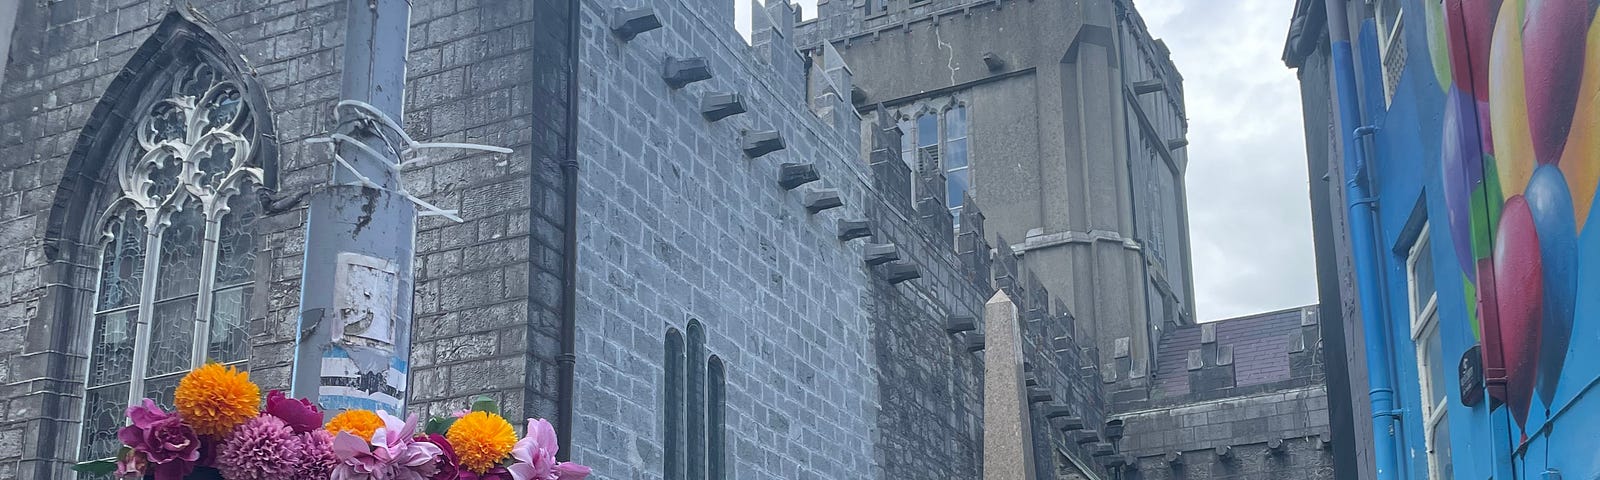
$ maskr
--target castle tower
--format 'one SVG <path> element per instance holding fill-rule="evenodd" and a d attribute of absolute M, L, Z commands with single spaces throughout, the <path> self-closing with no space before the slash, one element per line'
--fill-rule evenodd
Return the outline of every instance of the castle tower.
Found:
<path fill-rule="evenodd" d="M 984 205 L 990 242 L 1008 238 L 1012 250 L 1077 316 L 1077 333 L 1098 356 L 1104 380 L 1119 398 L 1141 398 L 1161 331 L 1194 322 L 1191 265 L 1183 179 L 1188 157 L 1182 83 L 1164 44 L 1151 36 L 1129 0 L 1039 1 L 987 0 L 820 0 L 817 18 L 795 26 L 802 49 L 832 45 L 854 69 L 853 101 L 867 123 L 898 124 L 903 132 L 902 158 L 932 163 L 911 168 L 936 168 L 946 173 L 948 208 L 958 214 L 965 193 Z"/>

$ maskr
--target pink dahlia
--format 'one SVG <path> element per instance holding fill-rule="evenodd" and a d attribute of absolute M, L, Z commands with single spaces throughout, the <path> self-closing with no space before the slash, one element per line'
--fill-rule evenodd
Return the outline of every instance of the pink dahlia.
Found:
<path fill-rule="evenodd" d="M 367 442 L 347 432 L 341 432 L 333 438 L 332 449 L 339 461 L 330 477 L 334 480 L 429 480 L 440 471 L 439 461 L 444 451 L 433 443 L 416 441 L 414 434 L 417 421 L 416 414 L 403 421 L 383 411 L 377 411 L 378 416 L 385 422 L 385 426 L 378 428 Z"/>
<path fill-rule="evenodd" d="M 516 462 L 507 468 L 514 480 L 582 480 L 590 474 L 590 469 L 585 466 L 569 462 L 556 462 L 558 450 L 557 436 L 551 424 L 547 420 L 530 418 L 527 423 L 526 436 L 517 442 L 511 453 Z"/>
<path fill-rule="evenodd" d="M 219 445 L 216 466 L 225 478 L 232 480 L 280 480 L 286 478 L 293 478 L 302 459 L 301 453 L 302 443 L 288 424 L 277 417 L 263 414 L 235 428 Z"/>
<path fill-rule="evenodd" d="M 325 479 L 330 477 L 334 468 L 340 462 L 332 450 L 332 436 L 327 430 L 317 429 L 309 432 L 298 434 L 301 461 L 296 465 L 296 479 Z"/>

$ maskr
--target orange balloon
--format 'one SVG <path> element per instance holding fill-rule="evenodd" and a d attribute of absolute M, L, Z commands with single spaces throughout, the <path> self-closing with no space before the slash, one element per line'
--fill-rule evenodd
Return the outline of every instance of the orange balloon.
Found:
<path fill-rule="evenodd" d="M 1503 4 L 1496 22 L 1488 68 L 1490 118 L 1495 162 L 1500 181 L 1503 200 L 1522 193 L 1529 181 L 1536 163 L 1529 125 L 1525 91 L 1522 37 L 1522 3 L 1515 0 Z"/>
<path fill-rule="evenodd" d="M 1587 37 L 1583 74 L 1571 130 L 1560 159 L 1559 167 L 1566 179 L 1571 193 L 1579 231 L 1583 229 L 1600 181 L 1600 15 L 1590 25 Z"/>

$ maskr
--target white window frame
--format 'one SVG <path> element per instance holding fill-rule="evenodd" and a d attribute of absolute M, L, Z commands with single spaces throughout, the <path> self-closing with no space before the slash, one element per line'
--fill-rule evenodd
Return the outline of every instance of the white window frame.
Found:
<path fill-rule="evenodd" d="M 1419 392 L 1422 402 L 1425 444 L 1430 479 L 1444 479 L 1440 462 L 1450 462 L 1451 458 L 1440 458 L 1434 444 L 1442 439 L 1436 438 L 1436 433 L 1448 418 L 1448 393 L 1444 386 L 1432 384 L 1431 371 L 1434 362 L 1447 362 L 1444 358 L 1430 358 L 1427 345 L 1430 337 L 1440 335 L 1437 308 L 1437 287 L 1421 299 L 1417 290 L 1417 261 L 1422 250 L 1429 248 L 1430 224 L 1425 224 L 1408 251 L 1406 260 L 1407 288 L 1410 310 L 1410 330 L 1417 361 Z"/>
<path fill-rule="evenodd" d="M 1377 26 L 1378 48 L 1381 68 L 1383 76 L 1385 99 L 1386 104 L 1391 100 L 1400 75 L 1404 68 L 1404 58 L 1399 59 L 1400 65 L 1391 65 L 1392 57 L 1398 54 L 1403 56 L 1401 49 L 1405 48 L 1402 35 L 1405 16 L 1405 10 L 1403 6 L 1403 0 L 1371 0 L 1374 10 L 1374 19 Z M 1393 24 L 1384 24 L 1385 14 L 1389 8 L 1393 8 L 1395 12 Z M 1426 1 L 1440 1 L 1438 0 L 1422 0 Z"/>

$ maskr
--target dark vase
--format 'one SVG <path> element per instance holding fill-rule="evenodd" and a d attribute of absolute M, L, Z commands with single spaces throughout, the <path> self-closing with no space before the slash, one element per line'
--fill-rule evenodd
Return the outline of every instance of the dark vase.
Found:
<path fill-rule="evenodd" d="M 223 480 L 223 477 L 217 469 L 210 467 L 197 467 L 192 473 L 185 477 L 185 480 Z M 154 475 L 147 475 L 144 480 L 154 480 Z"/>

